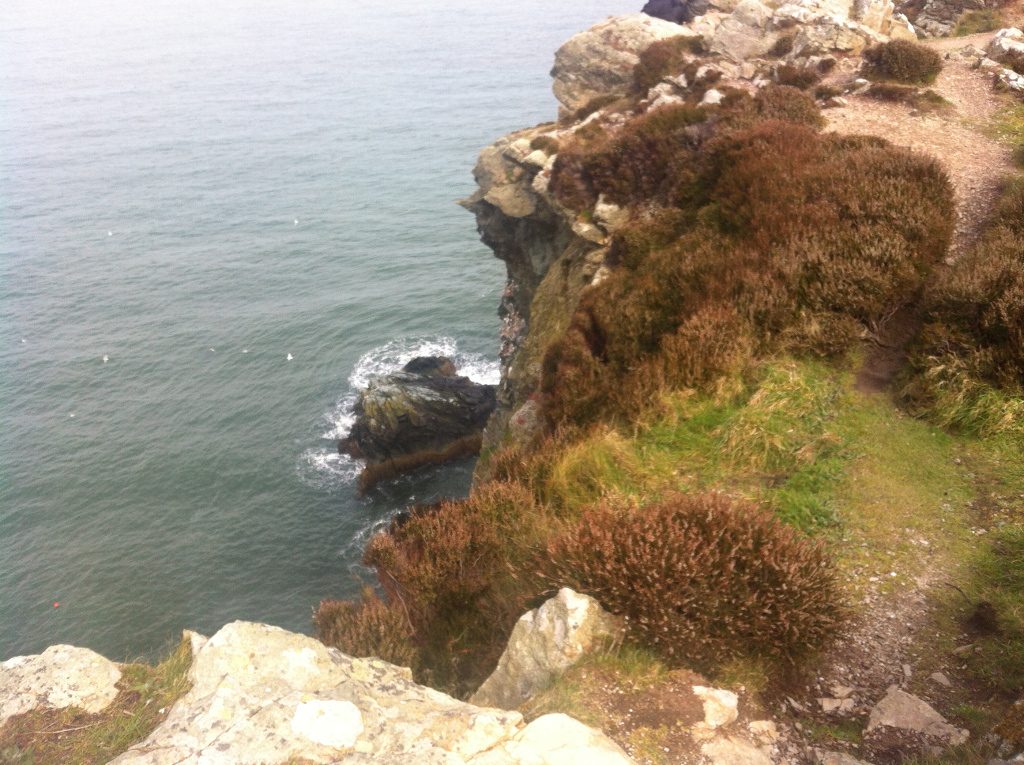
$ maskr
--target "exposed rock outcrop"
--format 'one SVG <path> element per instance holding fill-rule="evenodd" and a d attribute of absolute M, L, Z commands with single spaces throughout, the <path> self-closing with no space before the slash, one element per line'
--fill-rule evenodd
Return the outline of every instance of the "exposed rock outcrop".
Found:
<path fill-rule="evenodd" d="M 429 464 L 435 464 L 479 452 L 482 431 L 495 405 L 495 388 L 458 375 L 452 362 L 448 358 L 423 357 L 411 360 L 401 371 L 373 380 L 360 395 L 355 406 L 356 419 L 348 436 L 339 442 L 339 452 L 368 461 L 360 481 L 360 490 L 366 490 L 379 480 Z"/>
<path fill-rule="evenodd" d="M 855 54 L 868 45 L 891 38 L 916 38 L 906 18 L 896 13 L 892 0 L 769 0 L 713 0 L 706 12 L 688 23 L 678 24 L 642 14 L 612 17 L 571 38 L 556 54 L 553 89 L 562 106 L 562 120 L 509 134 L 482 150 L 474 170 L 477 191 L 461 203 L 475 215 L 481 238 L 507 266 L 507 283 L 499 310 L 502 320 L 500 357 L 502 376 L 497 395 L 497 408 L 483 436 L 487 448 L 505 441 L 526 443 L 542 426 L 537 400 L 542 361 L 550 342 L 564 334 L 585 288 L 607 276 L 606 255 L 614 231 L 626 223 L 630 213 L 600 198 L 592 210 L 579 215 L 563 208 L 548 189 L 558 152 L 580 130 L 596 122 L 610 132 L 640 111 L 680 102 L 697 91 L 705 104 L 716 103 L 729 88 L 752 91 L 771 82 L 773 70 L 780 62 L 812 67 L 828 64 L 833 53 Z M 578 120 L 575 115 L 579 108 L 626 94 L 633 89 L 633 70 L 641 54 L 652 42 L 685 37 L 699 42 L 707 53 L 689 56 L 698 65 L 692 77 L 668 76 L 642 97 L 633 92 L 636 107 L 602 106 Z M 792 38 L 790 51 L 780 59 L 763 58 L 783 37 Z"/>
<path fill-rule="evenodd" d="M 475 704 L 510 709 L 516 708 L 587 654 L 618 638 L 622 628 L 619 621 L 603 610 L 596 600 L 563 587 L 557 595 L 519 619 L 495 670 L 469 700 Z"/>
<path fill-rule="evenodd" d="M 865 732 L 868 739 L 879 739 L 886 736 L 894 736 L 902 738 L 907 735 L 919 737 L 923 745 L 934 744 L 954 746 L 964 743 L 969 737 L 969 733 L 950 724 L 942 716 L 923 700 L 893 686 L 884 698 L 872 709 Z"/>
<path fill-rule="evenodd" d="M 118 694 L 117 684 L 121 677 L 119 666 L 91 650 L 67 645 L 54 645 L 46 649 L 42 654 L 14 657 L 0 664 L 0 727 L 11 717 L 41 708 L 60 709 L 75 707 L 89 713 L 101 712 L 111 704 Z"/>
<path fill-rule="evenodd" d="M 693 33 L 680 25 L 641 13 L 610 18 L 573 37 L 558 49 L 551 74 L 554 79 L 553 89 L 556 97 L 568 113 L 577 111 L 595 99 L 627 94 L 633 83 L 633 70 L 642 52 L 656 41 Z"/>
<path fill-rule="evenodd" d="M 162 765 L 198 761 L 208 765 L 274 764 L 292 762 L 353 764 L 373 762 L 400 765 L 499 765 L 585 762 L 589 765 L 628 765 L 627 755 L 603 735 L 564 715 L 548 715 L 525 725 L 521 714 L 472 706 L 411 682 L 410 671 L 378 660 L 350 658 L 314 639 L 262 624 L 235 622 L 224 627 L 198 648 L 189 673 L 193 688 L 174 705 L 166 719 L 149 737 L 112 761 L 118 765 Z"/>
<path fill-rule="evenodd" d="M 926 0 L 913 19 L 914 26 L 926 37 L 939 37 L 949 35 L 954 29 L 960 16 L 967 11 L 985 9 L 987 0 Z"/>

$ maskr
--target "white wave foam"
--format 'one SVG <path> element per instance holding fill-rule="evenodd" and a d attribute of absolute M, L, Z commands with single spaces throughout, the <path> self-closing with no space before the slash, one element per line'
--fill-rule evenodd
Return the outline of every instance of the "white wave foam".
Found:
<path fill-rule="evenodd" d="M 348 435 L 355 420 L 354 407 L 360 390 L 366 387 L 373 378 L 397 371 L 414 358 L 421 356 L 446 356 L 452 359 L 459 373 L 481 384 L 497 384 L 500 379 L 499 363 L 480 354 L 460 352 L 454 338 L 443 336 L 430 338 L 405 338 L 393 340 L 363 354 L 356 363 L 348 379 L 349 389 L 325 416 L 328 427 L 321 437 L 334 442 Z M 308 451 L 304 456 L 314 454 L 318 456 L 307 460 L 332 483 L 346 476 L 348 484 L 354 482 L 361 468 L 360 463 L 350 458 L 325 449 Z"/>
<path fill-rule="evenodd" d="M 351 486 L 356 480 L 361 470 L 361 465 L 349 456 L 340 454 L 336 448 L 330 449 L 326 448 L 312 448 L 303 453 L 300 459 L 299 472 L 304 481 L 312 485 L 323 488 L 328 488 L 340 486 Z"/>

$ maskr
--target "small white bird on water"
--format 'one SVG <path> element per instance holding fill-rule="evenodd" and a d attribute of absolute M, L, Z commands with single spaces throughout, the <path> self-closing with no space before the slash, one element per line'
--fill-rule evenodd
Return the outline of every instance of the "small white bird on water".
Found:
<path fill-rule="evenodd" d="M 245 348 L 247 349 L 243 349 L 242 352 L 243 354 L 247 354 L 249 351 L 249 349 Z"/>
<path fill-rule="evenodd" d="M 286 360 L 290 361 L 294 358 L 292 354 L 289 352 L 286 357 Z"/>
<path fill-rule="evenodd" d="M 211 347 L 211 348 L 207 349 L 211 352 L 217 352 L 214 350 L 216 349 Z"/>
<path fill-rule="evenodd" d="M 297 226 L 299 222 L 299 220 L 298 219 L 294 219 L 293 225 Z"/>
<path fill-rule="evenodd" d="M 109 356 L 105 354 L 104 354 L 102 358 L 102 362 L 104 363 L 108 363 L 109 359 Z"/>

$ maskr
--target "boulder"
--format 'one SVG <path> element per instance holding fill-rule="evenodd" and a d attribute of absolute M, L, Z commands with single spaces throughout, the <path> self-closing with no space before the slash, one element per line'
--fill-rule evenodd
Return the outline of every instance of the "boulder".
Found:
<path fill-rule="evenodd" d="M 701 745 L 701 752 L 707 760 L 708 765 L 773 765 L 771 758 L 758 748 L 743 739 L 732 737 L 719 737 Z"/>
<path fill-rule="evenodd" d="M 552 71 L 554 94 L 567 112 L 575 112 L 585 106 L 595 98 L 626 94 L 633 86 L 633 71 L 641 53 L 655 41 L 695 34 L 686 27 L 641 13 L 612 17 L 571 38 L 557 50 Z"/>
<path fill-rule="evenodd" d="M 676 23 L 683 23 L 688 22 L 702 15 L 708 10 L 709 0 L 649 0 L 641 11 L 653 17 Z"/>
<path fill-rule="evenodd" d="M 375 762 L 397 765 L 519 765 L 586 761 L 590 765 L 628 765 L 629 759 L 609 738 L 564 715 L 546 715 L 526 726 L 520 713 L 478 708 L 411 682 L 409 670 L 372 659 L 352 659 L 312 638 L 262 624 L 235 621 L 214 634 L 196 653 L 189 675 L 193 687 L 172 707 L 166 719 L 151 735 L 112 761 L 117 765 L 164 765 L 196 761 L 209 765 L 276 765 L 290 762 L 351 764 Z"/>
<path fill-rule="evenodd" d="M 11 717 L 39 709 L 61 709 L 73 707 L 88 713 L 99 713 L 110 705 L 118 694 L 117 684 L 122 676 L 117 665 L 91 650 L 67 645 L 55 645 L 46 649 L 42 654 L 14 657 L 0 664 L 0 727 Z"/>
<path fill-rule="evenodd" d="M 703 726 L 709 729 L 714 729 L 734 722 L 738 716 L 738 696 L 730 691 L 702 686 L 692 686 L 693 693 L 702 701 L 704 714 Z"/>
<path fill-rule="evenodd" d="M 355 406 L 355 421 L 348 436 L 339 441 L 339 452 L 368 461 L 360 480 L 360 489 L 365 490 L 381 479 L 428 464 L 435 464 L 479 452 L 482 431 L 496 403 L 494 386 L 479 384 L 457 374 L 451 360 L 441 357 L 422 357 L 411 360 L 401 371 L 374 379 L 360 395 Z"/>
<path fill-rule="evenodd" d="M 987 0 L 927 0 L 916 15 L 911 17 L 915 27 L 926 37 L 935 37 L 949 35 L 955 27 L 960 16 L 967 11 L 985 9 Z M 913 7 L 914 3 L 910 2 L 904 2 L 908 9 Z"/>
<path fill-rule="evenodd" d="M 564 587 L 553 597 L 536 609 L 526 613 L 518 620 L 496 668 L 469 700 L 474 704 L 509 709 L 515 708 L 548 685 L 558 676 L 590 652 L 617 638 L 622 630 L 619 621 L 603 610 L 597 600 Z"/>
<path fill-rule="evenodd" d="M 870 738 L 887 733 L 886 729 L 899 733 L 915 734 L 948 746 L 955 746 L 966 742 L 970 736 L 966 730 L 959 729 L 950 724 L 935 710 L 923 700 L 895 687 L 890 688 L 885 697 L 872 709 L 865 732 Z"/>
<path fill-rule="evenodd" d="M 1005 28 L 998 31 L 987 46 L 986 52 L 989 58 L 1005 64 L 1024 60 L 1024 32 L 1016 28 Z"/>
<path fill-rule="evenodd" d="M 769 23 L 772 17 L 772 10 L 758 0 L 741 0 L 732 13 L 724 18 L 714 32 L 710 46 L 711 50 L 737 62 L 765 55 L 776 42 L 778 34 L 769 31 Z"/>

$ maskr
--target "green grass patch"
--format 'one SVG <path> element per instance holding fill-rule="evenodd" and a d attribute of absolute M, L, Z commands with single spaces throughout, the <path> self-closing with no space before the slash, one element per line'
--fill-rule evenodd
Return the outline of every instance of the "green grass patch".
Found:
<path fill-rule="evenodd" d="M 998 30 L 1007 26 L 1006 20 L 998 9 L 989 8 L 968 11 L 961 15 L 954 30 L 954 35 L 959 37 Z"/>
<path fill-rule="evenodd" d="M 72 708 L 63 710 L 39 710 L 10 718 L 0 731 L 0 753 L 6 761 L 27 765 L 98 765 L 106 763 L 146 737 L 163 721 L 172 704 L 191 687 L 187 677 L 192 657 L 189 643 L 183 640 L 169 656 L 156 666 L 138 663 L 122 665 L 122 677 L 118 684 L 120 693 L 106 710 L 97 714 L 88 714 Z"/>

